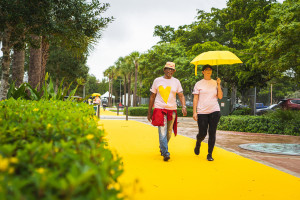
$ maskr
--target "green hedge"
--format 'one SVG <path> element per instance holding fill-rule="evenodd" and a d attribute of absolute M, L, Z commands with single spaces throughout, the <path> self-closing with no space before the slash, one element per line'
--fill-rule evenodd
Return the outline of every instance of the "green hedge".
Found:
<path fill-rule="evenodd" d="M 129 107 L 128 110 L 128 115 L 131 116 L 147 116 L 148 112 L 148 107 Z M 193 115 L 193 109 L 191 108 L 187 108 L 187 117 L 192 117 Z M 181 107 L 180 109 L 179 107 L 177 110 L 178 117 L 182 117 L 183 116 L 182 111 Z M 126 115 L 126 108 L 124 108 L 123 114 Z"/>
<path fill-rule="evenodd" d="M 248 132 L 261 133 L 276 134 L 280 134 L 300 136 L 300 111 L 283 111 L 279 110 L 275 112 L 268 115 L 258 116 L 222 116 L 218 126 L 218 130 L 226 130 L 231 131 Z"/>
<path fill-rule="evenodd" d="M 104 132 L 97 128 L 97 119 L 94 115 L 93 107 L 83 103 L 44 100 L 38 101 L 15 100 L 12 99 L 0 102 L 0 199 L 14 200 L 21 199 L 119 199 L 120 187 L 116 180 L 123 171 L 120 159 L 107 148 L 107 142 L 103 139 Z"/>
<path fill-rule="evenodd" d="M 235 110 L 230 114 L 233 115 L 250 115 L 251 113 L 251 108 L 240 108 Z"/>

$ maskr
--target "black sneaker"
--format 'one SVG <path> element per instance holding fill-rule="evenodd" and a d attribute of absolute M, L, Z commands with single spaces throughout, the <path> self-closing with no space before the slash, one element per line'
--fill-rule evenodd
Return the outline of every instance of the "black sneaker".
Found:
<path fill-rule="evenodd" d="M 211 154 L 208 154 L 207 156 L 207 160 L 210 161 L 214 161 L 214 159 L 213 159 Z"/>
<path fill-rule="evenodd" d="M 196 145 L 194 149 L 194 153 L 197 155 L 201 154 L 200 153 L 200 149 L 201 145 L 200 143 L 196 143 Z"/>
<path fill-rule="evenodd" d="M 162 160 L 167 161 L 170 159 L 170 156 L 164 156 L 164 159 Z"/>

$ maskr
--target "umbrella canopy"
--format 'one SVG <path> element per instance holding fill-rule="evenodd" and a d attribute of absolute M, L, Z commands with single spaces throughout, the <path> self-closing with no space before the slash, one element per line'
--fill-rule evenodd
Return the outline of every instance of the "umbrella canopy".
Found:
<path fill-rule="evenodd" d="M 230 64 L 243 63 L 236 55 L 229 51 L 209 51 L 200 54 L 194 58 L 191 62 L 191 63 L 195 65 L 195 74 L 197 77 L 197 66 L 200 65 L 207 65 L 205 64 L 212 65 L 219 65 Z"/>
<path fill-rule="evenodd" d="M 102 95 L 99 93 L 93 93 L 92 95 L 93 97 L 98 96 L 100 97 Z"/>

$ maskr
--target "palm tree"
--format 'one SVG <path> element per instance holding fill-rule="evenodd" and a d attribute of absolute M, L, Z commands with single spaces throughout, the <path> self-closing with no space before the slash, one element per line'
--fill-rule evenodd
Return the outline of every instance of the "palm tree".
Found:
<path fill-rule="evenodd" d="M 123 84 L 124 90 L 123 88 L 124 92 L 124 103 L 125 107 L 127 105 L 126 94 L 127 76 L 127 72 L 125 61 L 123 57 L 119 57 L 117 61 L 115 62 L 116 70 L 118 73 L 117 75 L 122 77 L 124 82 L 124 86 Z"/>
<path fill-rule="evenodd" d="M 127 74 L 128 82 L 128 106 L 132 105 L 131 104 L 131 91 L 132 93 L 131 86 L 131 80 L 134 70 L 134 63 L 130 56 L 127 56 L 123 59 L 125 59 L 125 66 Z"/>
<path fill-rule="evenodd" d="M 40 89 L 41 71 L 42 58 L 41 39 L 41 37 L 36 35 L 32 35 L 32 40 L 36 42 L 36 44 L 35 46 L 31 46 L 30 51 L 29 69 L 28 72 L 28 81 L 30 85 L 34 88 L 38 87 L 37 88 L 38 92 Z"/>
<path fill-rule="evenodd" d="M 23 83 L 24 73 L 25 54 L 25 50 L 23 49 L 14 48 L 12 58 L 12 79 L 15 83 L 15 86 L 18 87 Z"/>
<path fill-rule="evenodd" d="M 114 66 L 110 66 L 109 68 L 104 71 L 104 76 L 107 77 L 108 77 L 109 81 L 109 106 L 113 105 L 112 104 L 112 93 L 113 89 L 112 87 L 113 79 L 115 75 L 116 67 Z"/>
<path fill-rule="evenodd" d="M 138 69 L 140 54 L 140 53 L 136 51 L 134 52 L 133 52 L 129 55 L 133 62 L 134 64 L 135 70 L 134 74 L 135 72 L 135 82 L 134 86 L 133 101 L 133 105 L 134 107 L 137 106 L 137 89 L 138 73 Z"/>

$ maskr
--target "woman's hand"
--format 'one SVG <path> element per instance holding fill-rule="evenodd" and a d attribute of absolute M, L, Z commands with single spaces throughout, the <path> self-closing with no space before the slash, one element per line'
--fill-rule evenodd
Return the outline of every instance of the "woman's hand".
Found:
<path fill-rule="evenodd" d="M 219 78 L 217 78 L 217 82 L 218 86 L 220 85 L 221 81 L 221 79 Z"/>
<path fill-rule="evenodd" d="M 198 119 L 197 113 L 193 113 L 193 118 L 196 122 Z"/>

